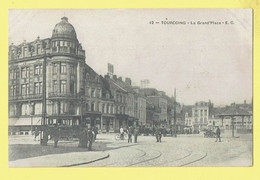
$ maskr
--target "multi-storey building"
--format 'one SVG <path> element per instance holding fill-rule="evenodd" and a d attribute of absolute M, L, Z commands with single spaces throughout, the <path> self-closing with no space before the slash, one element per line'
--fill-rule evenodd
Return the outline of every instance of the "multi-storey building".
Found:
<path fill-rule="evenodd" d="M 194 107 L 192 109 L 192 125 L 194 130 L 201 130 L 206 129 L 208 124 L 209 110 L 209 104 L 210 103 L 201 101 L 202 102 L 196 102 Z"/>
<path fill-rule="evenodd" d="M 114 102 L 114 108 L 115 120 L 113 123 L 114 130 L 116 130 L 116 131 L 120 129 L 120 127 L 127 127 L 128 119 L 128 117 L 126 113 L 127 105 L 127 90 L 119 84 L 116 75 L 113 76 L 113 78 L 110 78 L 107 74 L 105 77 L 109 84 L 110 89 Z"/>
<path fill-rule="evenodd" d="M 125 105 L 119 106 L 125 103 L 125 96 L 122 98 L 119 94 L 127 94 L 117 89 L 120 93 L 113 94 L 107 81 L 99 75 L 85 63 L 85 52 L 82 48 L 78 40 L 74 27 L 68 22 L 68 18 L 63 17 L 60 22 L 54 27 L 51 38 L 41 40 L 39 36 L 35 41 L 28 43 L 25 42 L 17 46 L 13 45 L 9 46 L 9 122 L 10 132 L 27 132 L 34 129 L 35 126 L 39 126 L 43 124 L 57 124 L 70 126 L 84 124 L 91 126 L 96 126 L 101 129 L 109 131 L 114 130 L 116 125 L 115 120 L 116 114 L 124 114 L 125 110 Z M 117 88 L 112 88 L 113 92 Z M 42 118 L 44 114 L 47 118 Z M 46 106 L 43 104 L 46 100 Z"/>
<path fill-rule="evenodd" d="M 111 93 L 111 91 L 109 81 L 108 79 L 101 77 L 100 77 L 102 81 L 102 98 L 100 102 L 100 112 L 102 113 L 101 120 L 101 130 L 104 132 L 113 132 L 117 130 L 116 127 L 116 111 L 115 100 Z"/>
<path fill-rule="evenodd" d="M 80 122 L 80 111 L 81 107 L 79 94 L 84 85 L 83 75 L 85 60 L 85 52 L 82 48 L 78 40 L 74 27 L 68 22 L 68 18 L 63 17 L 60 23 L 57 24 L 53 30 L 51 38 L 44 39 L 42 40 L 38 37 L 35 41 L 27 43 L 25 42 L 16 46 L 12 44 L 9 48 L 9 121 L 9 125 L 26 130 L 30 127 L 44 123 L 48 124 L 57 123 L 70 125 L 79 124 Z M 47 114 L 47 122 L 42 122 L 42 114 Z M 46 109 L 45 109 L 43 97 L 46 92 Z"/>
<path fill-rule="evenodd" d="M 144 125 L 148 124 L 146 122 L 146 98 L 142 96 L 139 94 L 137 94 L 136 97 L 137 101 L 136 99 L 137 103 L 137 114 L 136 118 L 138 119 L 138 124 L 140 125 Z"/>

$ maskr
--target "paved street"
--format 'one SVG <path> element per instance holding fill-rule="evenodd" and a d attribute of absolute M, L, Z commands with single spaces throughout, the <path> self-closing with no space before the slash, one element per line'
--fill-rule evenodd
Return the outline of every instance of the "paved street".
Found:
<path fill-rule="evenodd" d="M 30 166 L 30 162 L 39 162 L 35 164 L 31 164 L 31 166 L 97 166 L 101 167 L 106 166 L 118 166 L 122 167 L 143 166 L 248 166 L 252 165 L 252 135 L 236 135 L 241 137 L 231 138 L 231 133 L 227 132 L 222 138 L 223 142 L 215 142 L 215 138 L 203 138 L 203 134 L 195 135 L 180 135 L 176 138 L 170 137 L 162 137 L 162 143 L 157 143 L 154 136 L 138 136 L 138 143 L 127 143 L 127 140 L 122 140 L 116 141 L 114 137 L 116 134 L 99 134 L 97 139 L 93 146 L 94 152 L 88 152 L 87 149 L 77 148 L 78 141 L 59 141 L 59 148 L 55 149 L 51 146 L 52 142 L 48 142 L 49 146 L 45 147 L 39 146 L 37 141 L 33 141 L 32 136 L 14 137 L 9 137 L 9 159 L 12 166 L 16 166 L 18 164 L 24 164 Z M 32 151 L 36 147 L 38 154 Z M 18 146 L 24 146 L 19 150 Z"/>

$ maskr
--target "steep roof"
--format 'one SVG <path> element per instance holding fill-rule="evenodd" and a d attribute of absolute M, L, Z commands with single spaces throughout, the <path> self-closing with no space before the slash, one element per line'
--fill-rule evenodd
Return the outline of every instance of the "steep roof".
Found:
<path fill-rule="evenodd" d="M 188 116 L 191 117 L 192 115 L 192 111 L 193 105 L 184 105 L 181 112 L 182 116 L 184 117 L 187 112 L 188 114 Z"/>

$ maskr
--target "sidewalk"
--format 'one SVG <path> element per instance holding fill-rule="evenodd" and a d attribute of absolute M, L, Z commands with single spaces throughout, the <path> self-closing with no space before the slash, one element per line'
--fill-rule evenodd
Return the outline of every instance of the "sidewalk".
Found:
<path fill-rule="evenodd" d="M 55 154 L 43 156 L 33 157 L 31 158 L 21 159 L 14 161 L 9 161 L 9 167 L 68 167 L 73 166 L 86 164 L 100 160 L 105 159 L 109 157 L 109 153 L 101 152 L 88 151 L 86 152 L 75 152 L 60 154 Z"/>
<path fill-rule="evenodd" d="M 87 164 L 91 162 L 101 160 L 109 157 L 109 154 L 104 152 L 106 148 L 104 143 L 99 142 L 95 142 L 92 147 L 93 151 L 90 151 L 86 148 L 78 148 L 78 141 L 59 141 L 58 148 L 53 148 L 53 142 L 51 139 L 48 143 L 48 146 L 41 146 L 38 141 L 34 141 L 32 137 L 28 136 L 22 136 L 18 137 L 14 136 L 9 138 L 9 167 L 55 167 L 70 166 L 74 166 L 83 164 Z"/>

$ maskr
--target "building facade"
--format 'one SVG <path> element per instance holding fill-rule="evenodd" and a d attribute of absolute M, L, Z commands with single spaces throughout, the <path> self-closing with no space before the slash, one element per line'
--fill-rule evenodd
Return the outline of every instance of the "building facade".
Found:
<path fill-rule="evenodd" d="M 85 61 L 85 52 L 82 48 L 78 40 L 74 27 L 68 22 L 68 18 L 63 17 L 60 22 L 54 27 L 51 38 L 44 39 L 42 40 L 38 37 L 35 41 L 27 43 L 25 42 L 16 46 L 12 44 L 9 48 L 9 125 L 15 127 L 17 132 L 28 131 L 28 127 L 37 126 L 43 124 L 50 124 L 57 123 L 71 125 L 75 125 L 80 123 L 81 111 L 80 96 L 79 98 L 80 91 L 84 86 L 83 74 Z M 48 118 L 43 122 L 42 117 L 44 113 Z M 46 94 L 46 101 L 43 99 L 45 98 L 44 94 Z"/>
<path fill-rule="evenodd" d="M 209 111 L 209 106 L 208 102 L 204 102 L 203 101 L 199 102 L 196 102 L 194 107 L 192 109 L 192 125 L 194 130 L 198 130 L 200 131 L 207 128 L 208 123 Z"/>

